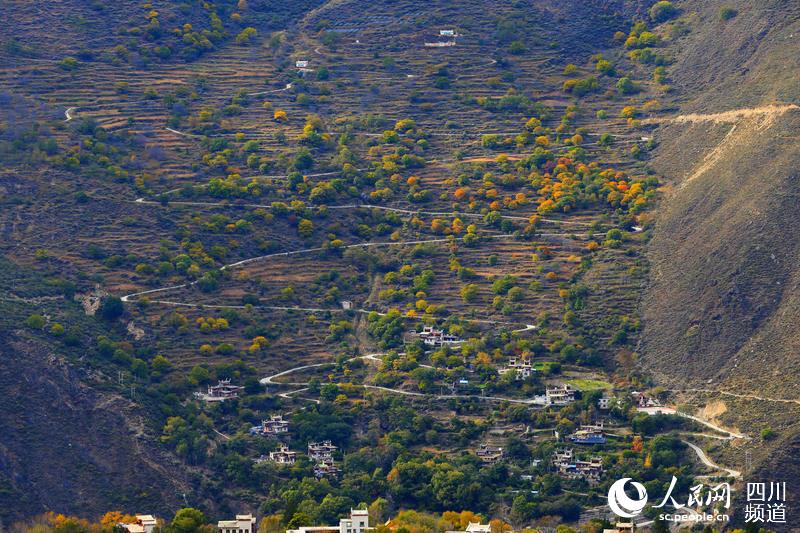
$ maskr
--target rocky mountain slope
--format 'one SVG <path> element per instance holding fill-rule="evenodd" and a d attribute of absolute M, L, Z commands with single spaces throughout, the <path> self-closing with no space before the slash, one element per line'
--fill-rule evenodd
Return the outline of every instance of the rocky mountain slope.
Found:
<path fill-rule="evenodd" d="M 798 325 L 798 264 L 800 220 L 797 216 L 799 151 L 796 142 L 800 112 L 794 105 L 799 101 L 797 43 L 800 27 L 800 15 L 795 4 L 771 1 L 757 5 L 730 2 L 682 3 L 682 18 L 691 30 L 671 47 L 676 63 L 669 69 L 682 112 L 712 114 L 743 108 L 753 110 L 738 116 L 714 116 L 678 123 L 662 124 L 656 134 L 661 143 L 654 164 L 671 182 L 651 243 L 652 278 L 643 306 L 645 325 L 640 352 L 644 368 L 656 374 L 661 382 L 677 389 L 704 389 L 716 392 L 707 397 L 729 404 L 723 419 L 744 429 L 755 438 L 739 450 L 739 461 L 749 448 L 758 472 L 750 474 L 768 480 L 785 477 L 797 494 L 797 476 L 788 475 L 800 469 L 794 452 L 799 430 L 796 403 L 776 400 L 797 400 L 800 329 Z M 767 428 L 777 432 L 778 438 L 765 443 L 758 433 Z M 739 14 L 726 20 L 723 9 L 734 10 Z M 696 391 L 684 397 L 697 400 Z"/>
<path fill-rule="evenodd" d="M 0 449 L 0 476 L 3 488 L 0 492 L 0 520 L 8 522 L 51 510 L 80 514 L 100 515 L 110 507 L 129 505 L 166 512 L 178 505 L 185 485 L 185 474 L 152 445 L 153 436 L 146 433 L 141 413 L 136 411 L 127 399 L 86 386 L 87 377 L 54 355 L 52 348 L 25 340 L 10 332 L 0 333 L 0 395 L 3 399 L 3 407 L 0 411 L 0 426 L 4 428 Z"/>

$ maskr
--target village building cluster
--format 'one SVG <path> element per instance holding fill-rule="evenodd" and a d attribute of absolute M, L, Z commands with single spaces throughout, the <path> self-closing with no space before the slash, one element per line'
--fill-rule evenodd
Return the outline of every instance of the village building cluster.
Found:
<path fill-rule="evenodd" d="M 447 333 L 440 329 L 435 328 L 431 326 L 424 326 L 421 332 L 417 335 L 426 346 L 430 346 L 434 348 L 438 348 L 446 345 L 457 346 L 463 343 L 463 340 L 457 336 Z"/>
<path fill-rule="evenodd" d="M 256 435 L 275 436 L 288 433 L 289 429 L 289 422 L 283 419 L 282 415 L 273 415 L 267 420 L 263 420 L 259 426 L 253 426 L 250 430 L 250 434 Z"/>
<path fill-rule="evenodd" d="M 643 392 L 635 391 L 631 391 L 631 397 L 634 403 L 637 408 L 649 408 L 662 407 L 661 403 L 656 397 L 650 396 Z"/>
<path fill-rule="evenodd" d="M 478 449 L 475 452 L 477 457 L 480 458 L 483 463 L 488 464 L 495 464 L 502 461 L 505 457 L 503 447 L 492 446 L 485 443 L 480 445 Z"/>
<path fill-rule="evenodd" d="M 535 372 L 531 359 L 526 357 L 518 358 L 510 358 L 507 366 L 499 371 L 500 374 L 504 374 L 514 372 L 516 380 L 524 380 L 530 378 Z"/>
<path fill-rule="evenodd" d="M 602 423 L 598 424 L 590 425 L 583 425 L 568 438 L 576 444 L 585 444 L 589 445 L 598 444 L 605 444 L 607 440 L 604 433 L 604 427 Z"/>
<path fill-rule="evenodd" d="M 601 457 L 593 456 L 588 460 L 581 460 L 576 457 L 572 448 L 554 451 L 552 458 L 552 463 L 557 473 L 561 476 L 573 479 L 584 479 L 592 483 L 598 482 L 603 472 L 603 461 Z"/>
<path fill-rule="evenodd" d="M 308 445 L 307 455 L 314 464 L 314 473 L 317 478 L 332 476 L 335 477 L 341 472 L 341 468 L 336 464 L 333 455 L 339 448 L 329 440 L 318 442 L 309 442 Z M 290 450 L 288 446 L 281 443 L 275 451 L 270 452 L 268 456 L 262 456 L 254 460 L 257 464 L 269 461 L 281 465 L 291 465 L 295 464 L 301 452 Z"/>
<path fill-rule="evenodd" d="M 369 511 L 365 509 L 350 509 L 349 516 L 340 519 L 338 525 L 303 526 L 292 529 L 287 529 L 284 533 L 367 533 L 373 530 L 369 524 Z M 258 520 L 252 513 L 247 514 L 237 514 L 234 519 L 218 521 L 216 528 L 219 533 L 256 533 L 258 529 Z M 163 525 L 152 515 L 136 515 L 136 521 L 132 523 L 119 523 L 117 527 L 130 533 L 152 533 Z M 445 531 L 445 533 L 492 533 L 491 525 L 478 522 L 469 522 L 464 531 Z M 617 523 L 615 529 L 604 529 L 602 533 L 635 533 L 635 525 L 631 523 Z"/>
<path fill-rule="evenodd" d="M 337 476 L 341 470 L 334 462 L 333 455 L 338 448 L 329 440 L 319 442 L 312 442 L 308 444 L 308 455 L 311 461 L 315 463 L 314 470 L 315 476 L 318 478 L 329 476 Z"/>

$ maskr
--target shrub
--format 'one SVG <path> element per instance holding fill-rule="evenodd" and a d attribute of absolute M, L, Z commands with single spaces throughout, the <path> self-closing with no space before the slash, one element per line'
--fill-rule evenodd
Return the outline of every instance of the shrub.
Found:
<path fill-rule="evenodd" d="M 622 77 L 617 81 L 616 87 L 619 93 L 623 95 L 629 95 L 637 92 L 638 88 L 636 84 L 628 77 Z"/>
<path fill-rule="evenodd" d="M 735 9 L 727 6 L 721 8 L 719 14 L 720 18 L 724 21 L 730 20 L 738 15 L 738 11 Z"/>
<path fill-rule="evenodd" d="M 570 92 L 578 96 L 583 96 L 598 89 L 599 85 L 596 77 L 592 76 L 578 80 L 570 79 L 572 80 L 566 80 L 563 85 L 563 90 L 566 92 Z"/>
<path fill-rule="evenodd" d="M 468 284 L 461 288 L 460 294 L 464 302 L 467 303 L 473 302 L 478 298 L 479 287 L 475 284 Z"/>
<path fill-rule="evenodd" d="M 45 325 L 46 321 L 44 317 L 38 314 L 30 315 L 26 321 L 26 325 L 32 329 L 41 330 Z"/>
<path fill-rule="evenodd" d="M 602 59 L 596 63 L 595 67 L 597 71 L 603 74 L 610 76 L 614 74 L 614 68 L 610 61 Z"/>
<path fill-rule="evenodd" d="M 257 30 L 252 27 L 248 27 L 243 30 L 237 35 L 235 40 L 237 45 L 243 45 L 247 44 L 253 40 L 257 35 Z"/>
<path fill-rule="evenodd" d="M 655 68 L 653 76 L 654 81 L 659 84 L 665 84 L 668 80 L 666 70 L 664 66 L 659 66 Z"/>
<path fill-rule="evenodd" d="M 603 146 L 610 146 L 614 141 L 614 136 L 608 133 L 602 133 L 600 136 L 597 144 Z"/>
<path fill-rule="evenodd" d="M 649 11 L 650 17 L 654 22 L 663 22 L 677 15 L 678 11 L 672 3 L 672 2 L 666 0 L 662 0 L 653 5 Z"/>
<path fill-rule="evenodd" d="M 509 53 L 516 55 L 521 54 L 525 52 L 525 46 L 520 40 L 516 40 L 509 44 Z"/>
<path fill-rule="evenodd" d="M 69 56 L 66 57 L 58 64 L 61 69 L 70 71 L 75 70 L 78 66 L 78 62 L 76 58 Z"/>

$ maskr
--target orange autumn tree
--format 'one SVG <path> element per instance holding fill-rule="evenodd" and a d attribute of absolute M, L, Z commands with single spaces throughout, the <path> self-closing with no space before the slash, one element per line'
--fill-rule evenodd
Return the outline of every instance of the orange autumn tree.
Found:
<path fill-rule="evenodd" d="M 507 523 L 499 519 L 495 518 L 495 519 L 490 520 L 489 524 L 492 533 L 503 533 L 511 531 L 512 527 Z"/>

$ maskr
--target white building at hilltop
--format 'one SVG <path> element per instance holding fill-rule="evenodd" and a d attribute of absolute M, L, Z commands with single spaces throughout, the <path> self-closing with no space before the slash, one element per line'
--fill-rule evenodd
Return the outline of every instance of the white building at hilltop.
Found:
<path fill-rule="evenodd" d="M 306 526 L 291 530 L 287 530 L 286 533 L 366 533 L 369 529 L 369 517 L 367 509 L 351 509 L 349 518 L 345 518 L 341 519 L 338 526 Z"/>

